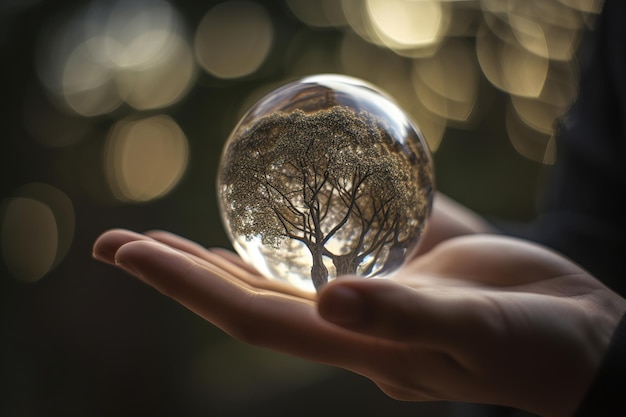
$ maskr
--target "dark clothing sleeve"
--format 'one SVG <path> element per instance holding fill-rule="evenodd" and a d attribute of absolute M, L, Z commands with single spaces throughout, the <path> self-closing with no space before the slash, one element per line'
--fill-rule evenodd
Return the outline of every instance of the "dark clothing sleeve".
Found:
<path fill-rule="evenodd" d="M 602 14 L 598 18 L 586 49 L 590 53 L 581 57 L 582 74 L 578 98 L 563 124 L 557 140 L 557 158 L 553 180 L 545 199 L 545 212 L 537 220 L 528 237 L 555 249 L 572 259 L 623 297 L 626 296 L 626 0 L 606 0 Z M 602 365 L 576 417 L 626 416 L 626 319 L 622 318 Z"/>
<path fill-rule="evenodd" d="M 552 180 L 545 197 L 543 214 L 539 217 L 532 229 L 530 238 L 553 248 L 574 260 L 621 295 L 626 297 L 626 0 L 607 0 L 587 44 L 581 50 L 590 52 L 581 57 L 581 81 L 578 98 L 562 125 L 557 141 L 557 159 Z"/>
<path fill-rule="evenodd" d="M 626 387 L 625 383 L 626 375 L 626 315 L 621 320 L 616 330 L 604 361 L 587 396 L 579 408 L 574 417 L 611 417 L 626 416 Z"/>

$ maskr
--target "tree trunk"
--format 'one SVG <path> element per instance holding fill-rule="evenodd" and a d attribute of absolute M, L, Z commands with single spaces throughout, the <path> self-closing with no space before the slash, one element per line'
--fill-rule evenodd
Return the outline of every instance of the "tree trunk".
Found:
<path fill-rule="evenodd" d="M 311 249 L 312 259 L 313 261 L 311 269 L 311 278 L 317 292 L 324 284 L 328 282 L 328 271 L 326 267 L 323 262 L 322 251 L 317 249 L 313 249 L 309 248 Z"/>
<path fill-rule="evenodd" d="M 352 254 L 346 254 L 333 257 L 333 263 L 335 267 L 337 272 L 337 276 L 344 275 L 355 275 L 357 271 L 358 263 L 356 257 Z"/>

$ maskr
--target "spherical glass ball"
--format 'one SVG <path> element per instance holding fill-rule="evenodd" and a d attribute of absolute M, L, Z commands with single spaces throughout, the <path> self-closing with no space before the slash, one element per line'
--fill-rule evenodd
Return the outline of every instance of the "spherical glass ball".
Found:
<path fill-rule="evenodd" d="M 390 97 L 372 85 L 351 77 L 336 75 L 318 75 L 304 78 L 274 90 L 251 107 L 235 128 L 225 145 L 218 174 L 218 197 L 223 223 L 234 247 L 241 257 L 268 278 L 287 281 L 302 289 L 314 291 L 332 279 L 345 274 L 370 277 L 388 274 L 399 268 L 417 247 L 431 209 L 434 190 L 433 167 L 426 143 L 417 127 Z"/>

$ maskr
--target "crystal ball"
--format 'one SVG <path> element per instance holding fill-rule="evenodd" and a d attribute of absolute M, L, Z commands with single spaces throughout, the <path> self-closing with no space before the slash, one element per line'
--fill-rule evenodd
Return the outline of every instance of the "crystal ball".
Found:
<path fill-rule="evenodd" d="M 397 270 L 416 249 L 430 213 L 434 191 L 432 160 L 423 136 L 407 114 L 385 93 L 373 85 L 352 77 L 337 75 L 317 75 L 303 78 L 272 91 L 251 107 L 236 126 L 225 144 L 219 168 L 217 190 L 222 220 L 234 248 L 243 259 L 268 278 L 286 281 L 301 289 L 313 292 L 337 276 L 348 275 L 366 277 L 383 276 Z"/>

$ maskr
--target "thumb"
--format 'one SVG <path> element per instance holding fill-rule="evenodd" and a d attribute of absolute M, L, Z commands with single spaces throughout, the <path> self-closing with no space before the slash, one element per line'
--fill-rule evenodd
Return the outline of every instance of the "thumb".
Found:
<path fill-rule="evenodd" d="M 447 292 L 418 289 L 387 279 L 342 278 L 323 286 L 318 296 L 318 312 L 322 318 L 336 325 L 364 334 L 390 340 L 442 347 L 455 342 L 472 334 L 480 333 L 481 327 L 485 326 L 485 318 L 489 313 L 475 303 L 476 299 L 467 293 L 461 294 L 454 291 Z"/>

